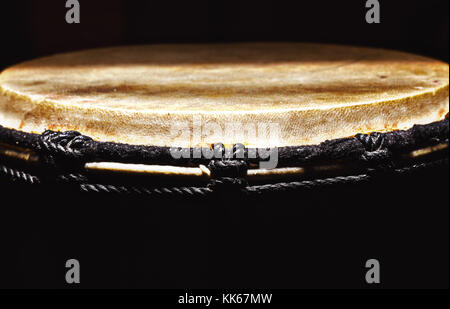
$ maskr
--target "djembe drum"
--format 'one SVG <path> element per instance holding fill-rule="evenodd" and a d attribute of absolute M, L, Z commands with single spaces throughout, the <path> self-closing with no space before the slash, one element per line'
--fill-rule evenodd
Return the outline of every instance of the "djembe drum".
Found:
<path fill-rule="evenodd" d="M 10 195 L 20 201 L 21 217 L 30 212 L 55 231 L 63 228 L 69 212 L 76 217 L 70 223 L 90 226 L 68 236 L 86 259 L 90 251 L 74 239 L 90 242 L 99 229 L 109 232 L 96 243 L 108 243 L 105 238 L 122 239 L 120 244 L 130 252 L 119 253 L 110 246 L 103 249 L 121 256 L 139 256 L 129 244 L 146 243 L 150 236 L 159 246 L 148 249 L 141 259 L 158 256 L 152 263 L 159 266 L 138 272 L 148 275 L 146 286 L 297 286 L 292 277 L 280 275 L 300 273 L 312 283 L 315 279 L 298 262 L 310 264 L 321 256 L 333 256 L 347 272 L 351 263 L 330 244 L 341 243 L 344 252 L 359 247 L 362 257 L 371 251 L 356 238 L 365 221 L 382 223 L 393 214 L 418 211 L 423 202 L 417 192 L 446 195 L 448 148 L 449 73 L 447 64 L 432 59 L 396 51 L 329 45 L 282 43 L 273 44 L 241 44 L 136 46 L 100 49 L 56 55 L 19 64 L 4 71 L 0 76 L 0 173 L 5 196 Z M 315 247 L 317 252 L 309 255 L 292 250 L 292 242 L 301 239 L 306 248 Z M 275 261 L 277 272 L 268 267 L 265 278 L 257 271 L 270 259 Z M 188 251 L 190 240 L 209 245 Z M 159 229 L 157 233 L 137 230 L 136 226 Z M 58 256 L 73 251 L 59 244 Z M 220 244 L 234 242 L 234 249 L 225 250 Z M 249 249 L 245 243 L 250 240 L 261 247 Z M 374 243 L 377 236 L 369 232 L 365 236 Z M 194 270 L 179 267 L 185 260 Z M 10 216 L 19 216 L 18 210 L 12 207 Z M 390 224 L 389 237 L 398 228 Z M 326 248 L 318 249 L 313 244 L 324 243 Z M 107 276 L 100 270 L 94 278 Z M 166 272 L 155 276 L 159 267 Z M 40 227 L 31 223 L 35 232 Z M 376 212 L 381 215 L 367 219 Z M 267 253 L 267 241 L 272 242 Z"/>

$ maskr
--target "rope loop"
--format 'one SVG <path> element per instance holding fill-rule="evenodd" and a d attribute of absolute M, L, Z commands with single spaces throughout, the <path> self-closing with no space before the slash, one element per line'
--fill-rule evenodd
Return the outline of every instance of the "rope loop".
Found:
<path fill-rule="evenodd" d="M 384 141 L 384 136 L 383 134 L 378 132 L 373 132 L 375 133 L 367 134 L 357 134 L 355 137 L 364 147 L 368 152 L 373 152 L 379 150 L 383 147 Z"/>
<path fill-rule="evenodd" d="M 221 151 L 222 159 L 220 160 L 211 160 L 208 165 L 208 167 L 211 172 L 211 179 L 208 185 L 208 188 L 214 191 L 225 192 L 235 191 L 238 189 L 243 188 L 248 186 L 247 175 L 248 165 L 246 161 L 237 159 L 234 158 L 242 158 L 244 149 L 243 145 L 239 144 L 234 145 L 231 154 L 231 158 L 225 159 L 224 158 L 227 154 L 223 144 L 217 144 L 214 146 L 215 150 L 219 149 Z"/>
<path fill-rule="evenodd" d="M 216 179 L 211 179 L 207 187 L 212 190 L 214 191 L 218 191 L 227 192 L 233 191 L 233 189 L 237 189 L 244 188 L 248 186 L 248 183 L 246 179 L 242 178 L 220 177 L 222 178 Z"/>
<path fill-rule="evenodd" d="M 208 188 L 216 192 L 228 192 L 237 190 L 248 186 L 247 175 L 248 166 L 246 162 L 242 160 L 211 160 L 208 166 L 211 172 L 211 179 L 208 185 Z"/>
<path fill-rule="evenodd" d="M 86 162 L 87 158 L 82 150 L 87 148 L 93 140 L 89 137 L 83 135 L 76 131 L 72 131 L 58 132 L 47 130 L 39 137 L 37 148 L 43 158 L 44 163 L 53 167 L 63 166 L 67 168 L 68 166 L 77 167 Z"/>
<path fill-rule="evenodd" d="M 248 167 L 246 162 L 242 160 L 211 160 L 208 167 L 211 172 L 211 177 L 215 179 L 223 177 L 240 178 L 246 178 L 247 174 Z"/>
<path fill-rule="evenodd" d="M 385 162 L 391 161 L 392 154 L 389 150 L 385 149 L 378 149 L 380 150 L 371 151 L 367 151 L 362 154 L 361 159 L 364 162 L 368 163 L 368 165 L 372 166 L 376 166 L 380 164 L 387 163 Z"/>

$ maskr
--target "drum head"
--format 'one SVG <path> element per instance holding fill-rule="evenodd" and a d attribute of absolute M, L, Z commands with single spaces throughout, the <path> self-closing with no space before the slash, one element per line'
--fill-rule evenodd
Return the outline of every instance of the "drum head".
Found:
<path fill-rule="evenodd" d="M 396 51 L 328 45 L 289 43 L 244 43 L 227 45 L 159 45 L 107 48 L 62 54 L 27 62 L 5 70 L 0 76 L 0 123 L 6 127 L 32 133 L 41 133 L 47 129 L 58 131 L 75 130 L 99 141 L 160 146 L 203 146 L 218 142 L 228 144 L 241 143 L 250 147 L 288 146 L 320 143 L 325 140 L 352 136 L 358 133 L 382 132 L 409 128 L 415 124 L 424 124 L 442 119 L 448 111 L 449 70 L 447 64 L 427 58 Z"/>

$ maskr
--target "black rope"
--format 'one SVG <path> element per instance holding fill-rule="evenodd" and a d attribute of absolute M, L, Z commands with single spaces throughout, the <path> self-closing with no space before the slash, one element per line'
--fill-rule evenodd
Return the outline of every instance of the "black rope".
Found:
<path fill-rule="evenodd" d="M 79 165 L 83 166 L 85 162 L 90 159 L 82 151 L 90 146 L 93 141 L 90 137 L 84 136 L 80 133 L 75 131 L 58 132 L 50 131 L 45 131 L 38 140 L 37 146 L 35 150 L 42 155 L 43 160 L 47 165 L 56 166 L 59 164 L 64 163 L 64 165 Z"/>
<path fill-rule="evenodd" d="M 59 177 L 59 182 L 72 184 L 79 181 L 78 187 L 80 191 L 90 193 L 118 194 L 119 195 L 139 195 L 157 197 L 184 197 L 188 196 L 193 197 L 206 197 L 218 192 L 210 185 L 204 187 L 187 187 L 157 188 L 138 186 L 128 186 L 124 185 L 120 186 L 100 184 L 96 184 L 84 183 L 87 179 L 83 176 L 75 175 L 68 175 Z M 344 176 L 340 176 L 329 178 L 299 181 L 300 182 L 287 182 L 254 186 L 244 186 L 235 178 L 229 178 L 230 182 L 238 182 L 239 192 L 246 196 L 259 195 L 267 193 L 276 193 L 294 191 L 309 190 L 339 185 L 355 184 L 363 182 L 367 182 L 375 177 L 369 173 L 364 174 Z M 43 184 L 37 176 L 25 172 L 0 165 L 0 177 L 5 176 L 14 181 L 20 181 L 27 184 Z M 416 164 L 409 166 L 391 170 L 391 175 L 404 175 L 426 169 L 439 167 L 448 166 L 448 156 L 447 158 L 424 163 Z"/>
<path fill-rule="evenodd" d="M 40 182 L 39 178 L 38 177 L 25 172 L 20 170 L 15 169 L 2 165 L 0 165 L 0 176 L 9 178 L 11 180 L 15 182 L 21 182 L 31 184 L 39 184 Z"/>
<path fill-rule="evenodd" d="M 255 187 L 248 187 L 247 174 L 248 167 L 262 160 L 258 156 L 259 150 L 249 149 L 237 143 L 229 154 L 221 143 L 213 145 L 215 159 L 195 158 L 194 154 L 203 149 L 182 149 L 188 156 L 177 159 L 172 156 L 171 148 L 165 147 L 130 145 L 96 141 L 75 131 L 57 132 L 49 130 L 40 135 L 17 131 L 0 126 L 0 143 L 18 146 L 34 151 L 40 158 L 40 163 L 44 165 L 45 173 L 39 177 L 0 164 L 0 174 L 13 180 L 32 184 L 47 183 L 69 183 L 80 187 L 82 191 L 87 192 L 126 194 L 138 194 L 162 196 L 169 195 L 206 195 L 216 192 L 238 192 L 247 194 L 259 191 L 279 191 L 303 188 L 311 188 L 346 183 L 361 182 L 387 172 L 401 173 L 401 169 L 396 169 L 395 162 L 396 157 L 409 151 L 444 143 L 448 144 L 449 128 L 449 120 L 447 116 L 444 120 L 425 125 L 416 125 L 408 130 L 401 130 L 385 133 L 359 134 L 353 137 L 326 141 L 317 145 L 278 148 L 278 167 L 287 167 L 306 166 L 310 164 L 347 161 L 360 163 L 366 170 L 366 174 L 285 183 L 271 184 Z M 202 164 L 207 165 L 211 173 L 211 180 L 206 187 L 151 188 L 131 186 L 119 186 L 100 184 L 90 184 L 87 176 L 83 172 L 85 162 L 104 162 L 177 165 L 185 166 Z M 250 154 L 257 154 L 253 158 Z"/>
<path fill-rule="evenodd" d="M 116 186 L 112 185 L 92 184 L 81 184 L 80 187 L 81 191 L 89 193 L 93 192 L 96 193 L 112 194 L 127 195 L 141 195 L 157 197 L 169 197 L 184 196 L 182 197 L 191 196 L 191 197 L 198 196 L 205 196 L 213 192 L 210 188 L 202 187 L 188 187 L 158 188 L 149 188 L 134 186 Z"/>
<path fill-rule="evenodd" d="M 41 135 L 21 132 L 0 126 L 0 142 L 33 150 L 42 157 L 42 162 L 52 165 L 64 164 L 75 165 L 88 162 L 113 162 L 164 165 L 196 166 L 200 164 L 209 165 L 210 159 L 206 158 L 195 158 L 194 154 L 201 152 L 201 148 L 192 148 L 184 149 L 188 156 L 177 159 L 172 156 L 171 148 L 167 147 L 122 144 L 107 142 L 98 142 L 75 131 L 60 132 L 48 131 Z M 416 125 L 408 130 L 401 130 L 384 133 L 359 134 L 354 137 L 330 140 L 319 144 L 293 147 L 278 147 L 278 167 L 289 167 L 328 162 L 334 162 L 338 160 L 359 160 L 363 161 L 378 160 L 380 156 L 388 154 L 394 156 L 399 153 L 410 151 L 422 147 L 432 146 L 442 143 L 448 143 L 449 131 L 449 121 L 448 117 L 444 120 L 425 125 Z M 230 160 L 243 160 L 250 164 L 256 164 L 266 159 L 259 157 L 260 149 L 249 149 L 235 146 L 231 156 L 225 159 Z M 225 156 L 224 148 L 218 152 Z"/>

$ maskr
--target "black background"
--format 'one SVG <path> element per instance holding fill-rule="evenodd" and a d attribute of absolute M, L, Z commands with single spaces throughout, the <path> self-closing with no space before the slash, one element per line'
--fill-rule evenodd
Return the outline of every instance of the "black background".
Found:
<path fill-rule="evenodd" d="M 448 170 L 431 170 L 424 174 L 399 180 L 387 178 L 369 186 L 340 188 L 305 196 L 286 196 L 276 199 L 263 199 L 249 203 L 226 199 L 206 204 L 187 200 L 176 203 L 74 196 L 64 192 L 41 192 L 30 189 L 19 189 L 3 183 L 0 188 L 0 288 L 39 287 L 69 287 L 64 280 L 66 259 L 78 258 L 82 264 L 81 288 L 116 287 L 185 288 L 189 287 L 318 288 L 374 288 L 364 283 L 365 261 L 370 258 L 378 258 L 382 266 L 382 284 L 377 287 L 394 288 L 411 288 L 448 287 L 449 240 L 448 235 Z M 398 49 L 430 56 L 448 62 L 448 0 L 410 1 L 381 1 L 381 24 L 366 24 L 364 1 L 157 1 L 81 0 L 81 24 L 66 25 L 64 1 L 3 1 L 0 13 L 1 44 L 0 69 L 24 60 L 58 52 L 102 46 L 169 42 L 294 41 L 340 43 Z"/>
<path fill-rule="evenodd" d="M 79 1 L 82 7 L 80 24 L 66 24 L 65 19 L 66 8 L 63 0 L 33 1 L 21 1 L 7 1 L 2 4 L 0 23 L 2 31 L 2 56 L 0 60 L 0 68 L 23 60 L 58 52 L 104 46 L 164 42 L 213 42 L 246 41 L 299 41 L 353 44 L 398 49 L 417 53 L 448 61 L 448 8 L 449 2 L 445 0 L 407 1 L 380 1 L 382 20 L 381 24 L 366 24 L 365 19 L 365 0 L 341 1 L 161 1 L 137 1 L 109 0 Z"/>

